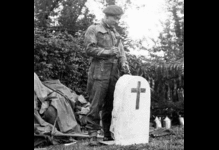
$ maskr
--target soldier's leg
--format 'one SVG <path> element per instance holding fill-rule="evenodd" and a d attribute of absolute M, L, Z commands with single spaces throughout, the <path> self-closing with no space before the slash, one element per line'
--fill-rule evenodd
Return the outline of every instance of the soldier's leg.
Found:
<path fill-rule="evenodd" d="M 108 81 L 103 81 L 97 80 L 93 82 L 93 85 L 90 97 L 91 101 L 90 112 L 87 114 L 86 119 L 87 124 L 86 126 L 89 130 L 90 135 L 93 136 L 97 136 L 97 132 L 100 128 L 99 124 L 100 120 L 100 116 L 99 114 L 102 107 L 104 98 L 105 98 L 108 87 Z"/>
<path fill-rule="evenodd" d="M 107 138 L 109 138 L 110 140 L 111 136 L 110 128 L 112 116 L 113 104 L 114 95 L 115 85 L 118 79 L 117 77 L 112 77 L 110 81 L 109 87 L 108 90 L 104 103 L 102 111 L 102 120 L 104 133 L 104 137 L 105 137 L 107 141 Z"/>

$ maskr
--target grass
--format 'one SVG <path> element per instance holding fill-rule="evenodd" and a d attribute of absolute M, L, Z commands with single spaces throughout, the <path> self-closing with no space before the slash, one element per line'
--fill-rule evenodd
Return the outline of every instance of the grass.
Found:
<path fill-rule="evenodd" d="M 150 136 L 149 143 L 147 144 L 143 144 L 127 146 L 120 146 L 114 145 L 108 146 L 102 145 L 104 146 L 92 147 L 88 146 L 88 140 L 79 141 L 75 144 L 70 146 L 66 146 L 66 147 L 63 145 L 52 146 L 42 149 L 33 149 L 36 150 L 184 150 L 184 128 L 176 127 L 174 127 L 173 130 L 175 134 L 176 135 L 170 135 L 162 137 L 155 138 L 151 138 Z"/>

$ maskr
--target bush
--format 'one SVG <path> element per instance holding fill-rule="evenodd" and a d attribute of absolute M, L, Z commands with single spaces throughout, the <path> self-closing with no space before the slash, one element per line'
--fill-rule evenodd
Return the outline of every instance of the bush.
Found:
<path fill-rule="evenodd" d="M 132 75 L 136 75 L 144 77 L 149 83 L 151 88 L 151 95 L 152 115 L 161 115 L 169 114 L 173 112 L 180 113 L 184 113 L 184 70 L 183 66 L 184 62 L 183 59 L 178 61 L 167 63 L 162 62 L 157 60 L 151 60 L 144 58 L 146 57 L 141 57 L 137 58 L 137 57 L 132 55 L 128 55 L 128 60 L 130 67 L 130 68 Z"/>
<path fill-rule="evenodd" d="M 58 79 L 64 84 L 76 92 L 76 93 L 85 95 L 86 87 L 87 73 L 89 65 L 89 58 L 85 55 L 83 45 L 83 40 L 82 35 L 83 34 L 79 33 L 74 37 L 69 34 L 65 32 L 34 29 L 34 72 L 36 72 L 43 81 L 51 78 L 54 79 Z"/>
<path fill-rule="evenodd" d="M 82 94 L 86 97 L 87 96 L 86 92 L 87 76 L 90 61 L 85 53 L 83 44 L 83 33 L 78 32 L 75 37 L 65 32 L 34 29 L 34 70 L 42 80 L 46 80 L 50 78 L 58 79 L 64 84 L 68 87 L 73 90 L 78 94 Z M 153 111 L 158 109 L 165 110 L 184 111 L 184 96 L 182 96 L 182 92 L 184 92 L 184 75 L 182 67 L 182 63 L 174 62 L 171 64 L 163 64 L 159 62 L 155 61 L 148 60 L 143 57 L 137 58 L 136 56 L 128 54 L 127 56 L 130 68 L 132 75 L 138 75 L 144 77 L 150 84 L 152 92 L 152 111 L 156 116 L 156 111 Z"/>

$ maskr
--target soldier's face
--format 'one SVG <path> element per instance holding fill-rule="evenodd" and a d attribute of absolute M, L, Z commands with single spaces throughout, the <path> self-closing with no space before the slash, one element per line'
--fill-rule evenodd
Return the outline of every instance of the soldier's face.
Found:
<path fill-rule="evenodd" d="M 107 16 L 107 21 L 109 25 L 114 25 L 118 24 L 120 19 L 121 19 L 121 15 L 116 15 L 118 16 Z"/>

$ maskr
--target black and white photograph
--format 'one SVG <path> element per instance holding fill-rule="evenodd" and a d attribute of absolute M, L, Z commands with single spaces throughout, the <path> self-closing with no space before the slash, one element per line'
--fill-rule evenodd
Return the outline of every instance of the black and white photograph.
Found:
<path fill-rule="evenodd" d="M 184 150 L 184 0 L 34 0 L 34 150 Z"/>

